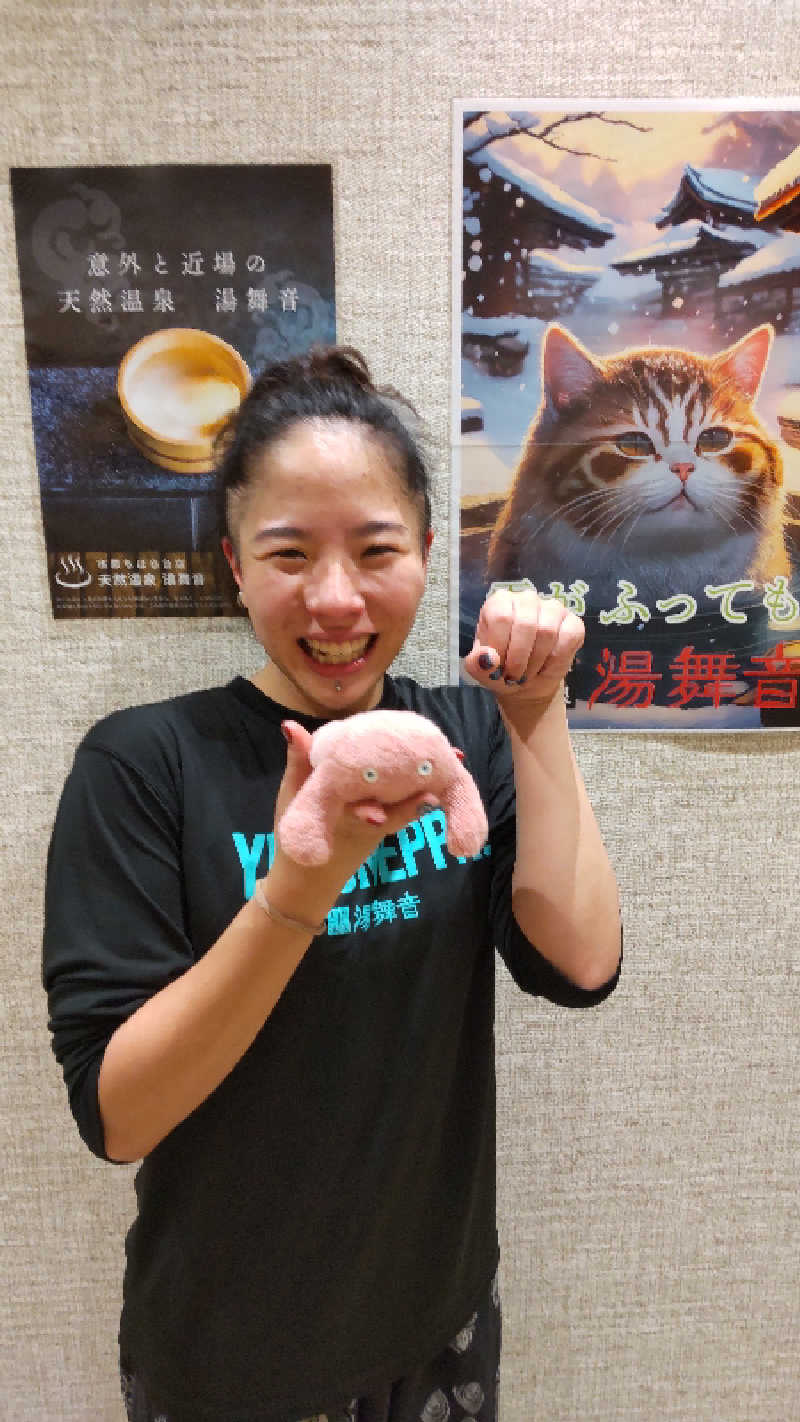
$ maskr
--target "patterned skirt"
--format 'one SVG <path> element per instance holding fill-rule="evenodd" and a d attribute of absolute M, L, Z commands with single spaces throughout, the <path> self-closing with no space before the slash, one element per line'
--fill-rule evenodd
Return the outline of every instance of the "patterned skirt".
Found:
<path fill-rule="evenodd" d="M 339 1405 L 305 1418 L 278 1414 L 264 1401 L 263 1422 L 497 1422 L 502 1320 L 498 1283 L 496 1276 L 482 1303 L 443 1351 L 428 1363 L 366 1395 L 352 1399 L 344 1408 Z M 170 1414 L 152 1407 L 140 1380 L 121 1362 L 120 1367 L 122 1393 L 129 1422 L 171 1422 Z"/>

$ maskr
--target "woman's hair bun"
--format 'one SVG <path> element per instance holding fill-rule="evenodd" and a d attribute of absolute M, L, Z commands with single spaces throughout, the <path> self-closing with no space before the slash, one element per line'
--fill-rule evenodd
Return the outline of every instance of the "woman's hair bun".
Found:
<path fill-rule="evenodd" d="M 253 391 L 255 396 L 275 394 L 284 389 L 295 389 L 302 381 L 318 382 L 322 384 L 338 383 L 362 390 L 377 393 L 366 360 L 356 348 L 348 346 L 332 346 L 314 345 L 307 352 L 291 359 L 268 366 L 254 382 Z"/>
<path fill-rule="evenodd" d="M 309 373 L 312 377 L 326 380 L 338 375 L 353 382 L 365 390 L 375 388 L 366 359 L 356 348 L 349 346 L 313 346 L 308 353 Z"/>

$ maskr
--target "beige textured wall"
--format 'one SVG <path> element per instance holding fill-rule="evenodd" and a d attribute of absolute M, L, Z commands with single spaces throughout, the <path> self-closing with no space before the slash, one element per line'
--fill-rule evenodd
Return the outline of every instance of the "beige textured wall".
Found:
<path fill-rule="evenodd" d="M 500 1175 L 506 1319 L 503 1422 L 789 1422 L 800 1415 L 798 1255 L 797 741 L 788 732 L 768 738 L 580 737 L 579 752 L 621 879 L 627 928 L 627 968 L 618 994 L 598 1012 L 570 1015 L 502 988 L 499 1007 Z M 496 94 L 630 97 L 788 95 L 796 81 L 797 2 L 766 0 L 546 0 L 333 0 L 259 4 L 254 0 L 31 1 L 3 8 L 2 95 L 4 165 L 331 160 L 335 170 L 339 335 L 364 347 L 380 376 L 405 388 L 430 418 L 439 442 L 438 548 L 428 599 L 402 666 L 429 681 L 445 678 L 448 474 L 450 98 Z M 216 682 L 255 662 L 245 629 L 227 622 L 54 623 L 49 613 L 6 172 L 0 197 L 0 394 L 3 719 L 2 794 L 3 897 L 0 1158 L 3 1227 L 0 1418 L 120 1422 L 115 1355 L 122 1231 L 132 1211 L 131 1171 L 106 1167 L 86 1155 L 68 1118 L 59 1073 L 49 1054 L 37 971 L 42 876 L 49 823 L 76 738 L 113 706 Z"/>

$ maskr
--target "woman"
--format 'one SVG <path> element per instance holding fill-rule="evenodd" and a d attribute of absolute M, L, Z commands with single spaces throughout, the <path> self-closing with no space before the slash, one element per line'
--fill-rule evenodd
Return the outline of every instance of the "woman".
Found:
<path fill-rule="evenodd" d="M 124 1397 L 136 1422 L 295 1422 L 310 1415 L 384 1422 L 494 1416 L 499 1351 L 494 1184 L 493 945 L 523 989 L 575 1007 L 601 1001 L 617 983 L 620 937 L 615 882 L 570 749 L 561 682 L 582 637 L 581 623 L 556 602 L 498 592 L 483 605 L 467 667 L 479 687 L 428 689 L 386 674 L 419 609 L 432 535 L 425 468 L 406 411 L 397 398 L 379 393 L 358 353 L 333 348 L 265 371 L 226 433 L 220 468 L 227 559 L 267 661 L 250 680 L 111 715 L 85 737 L 64 791 L 49 853 L 44 968 L 54 1042 L 82 1136 L 101 1159 L 143 1162 L 137 1177 L 138 1215 L 128 1237 L 120 1347 Z M 408 800 L 378 826 L 369 800 L 341 819 L 328 865 L 308 871 L 284 856 L 273 827 L 309 773 L 309 735 L 322 721 L 377 707 L 408 708 L 431 717 L 463 752 L 488 809 L 490 845 L 469 863 L 446 854 L 443 812 Z"/>

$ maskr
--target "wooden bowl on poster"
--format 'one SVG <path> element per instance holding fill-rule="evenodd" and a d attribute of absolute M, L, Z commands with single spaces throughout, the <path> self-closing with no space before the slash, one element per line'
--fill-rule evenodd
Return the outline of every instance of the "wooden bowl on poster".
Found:
<path fill-rule="evenodd" d="M 138 341 L 125 355 L 118 370 L 117 390 L 131 441 L 151 462 L 170 471 L 193 474 L 210 472 L 214 468 L 213 439 L 250 389 L 251 379 L 247 364 L 233 347 L 208 331 L 192 328 L 169 328 L 154 332 Z"/>

